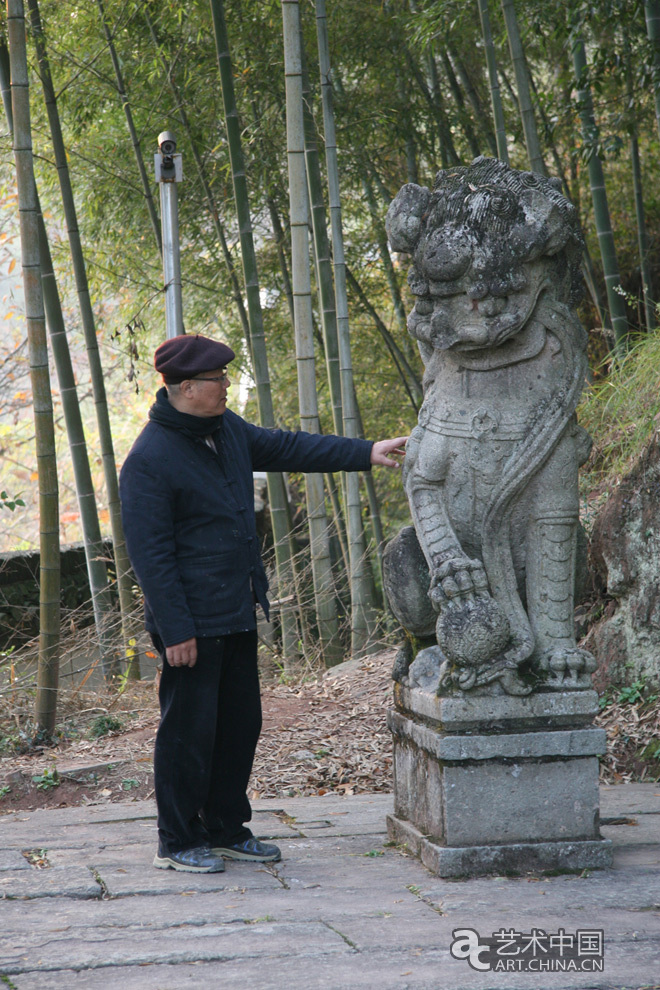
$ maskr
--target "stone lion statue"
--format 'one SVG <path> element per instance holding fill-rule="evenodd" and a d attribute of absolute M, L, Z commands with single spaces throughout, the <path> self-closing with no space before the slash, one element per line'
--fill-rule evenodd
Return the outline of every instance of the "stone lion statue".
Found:
<path fill-rule="evenodd" d="M 391 542 L 386 551 L 386 586 L 391 607 L 404 627 L 417 637 L 434 637 L 436 643 L 419 653 L 409 672 L 398 669 L 412 683 L 448 692 L 472 690 L 526 694 L 536 686 L 563 690 L 589 687 L 594 658 L 575 645 L 573 603 L 578 525 L 578 467 L 589 455 L 590 437 L 576 422 L 575 409 L 587 374 L 586 335 L 573 310 L 581 294 L 580 264 L 583 242 L 575 209 L 561 193 L 559 181 L 516 170 L 498 160 L 480 157 L 467 166 L 439 171 L 432 191 L 412 183 L 402 187 L 388 210 L 387 229 L 393 249 L 413 256 L 408 281 L 416 301 L 407 323 L 424 360 L 424 401 L 407 447 L 403 478 L 414 524 Z"/>

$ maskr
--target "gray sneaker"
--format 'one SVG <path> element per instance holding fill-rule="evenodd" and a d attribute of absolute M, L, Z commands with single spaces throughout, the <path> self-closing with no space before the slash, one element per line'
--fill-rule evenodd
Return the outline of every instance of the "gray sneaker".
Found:
<path fill-rule="evenodd" d="M 159 869 L 173 869 L 178 871 L 196 873 L 219 873 L 226 869 L 221 855 L 216 853 L 207 846 L 201 846 L 174 853 L 161 853 L 160 848 L 154 859 L 153 866 Z"/>
<path fill-rule="evenodd" d="M 281 851 L 277 845 L 264 843 L 252 836 L 244 840 L 228 846 L 214 847 L 210 851 L 215 855 L 229 859 L 258 862 L 275 862 L 281 860 Z"/>

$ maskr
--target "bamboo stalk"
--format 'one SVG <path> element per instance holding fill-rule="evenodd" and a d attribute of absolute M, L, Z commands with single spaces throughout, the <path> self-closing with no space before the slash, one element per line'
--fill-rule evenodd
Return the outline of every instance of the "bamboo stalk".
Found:
<path fill-rule="evenodd" d="M 37 0 L 27 0 L 51 133 L 79 303 L 92 384 L 98 426 L 113 542 L 125 654 L 131 667 L 136 657 L 129 642 L 134 638 L 134 629 L 131 615 L 133 603 L 130 567 L 122 526 L 116 466 L 108 408 L 95 324 L 78 224 L 77 214 L 55 94 L 52 82 Z M 103 661 L 104 675 L 110 677 L 117 673 L 116 659 L 105 657 Z"/>
<path fill-rule="evenodd" d="M 354 438 L 358 437 L 358 429 L 351 347 L 345 260 L 336 134 L 325 0 L 316 0 L 316 18 L 323 115 L 324 138 L 329 197 L 340 375 L 343 420 L 342 428 L 345 435 Z M 358 656 L 372 648 L 375 626 L 373 611 L 374 597 L 362 517 L 358 474 L 348 472 L 345 476 L 345 498 L 348 534 L 351 607 L 352 654 Z"/>
<path fill-rule="evenodd" d="M 32 148 L 27 57 L 25 39 L 26 26 L 22 0 L 7 0 L 7 24 L 10 60 L 14 152 L 20 222 L 21 253 L 34 417 L 39 494 L 40 544 L 40 628 L 35 719 L 39 732 L 49 737 L 55 728 L 59 670 L 60 607 L 60 565 L 58 483 L 46 331 L 40 267 L 38 217 Z"/>
<path fill-rule="evenodd" d="M 188 145 L 191 150 L 208 209 L 229 275 L 234 299 L 252 363 L 250 331 L 249 321 L 233 259 L 230 252 L 224 228 L 197 144 L 193 136 L 192 129 L 177 86 L 173 77 L 173 67 L 169 65 L 162 51 L 162 47 L 152 20 L 145 8 L 143 13 L 155 46 L 158 51 L 169 87 L 177 106 L 177 113 L 188 138 Z"/>
<path fill-rule="evenodd" d="M 518 101 L 523 129 L 531 170 L 543 175 L 547 173 L 541 150 L 531 98 L 529 79 L 515 8 L 514 0 L 501 0 L 501 3 L 515 76 L 518 93 Z"/>
<path fill-rule="evenodd" d="M 35 188 L 35 197 L 40 255 L 41 280 L 46 319 L 58 381 L 71 457 L 83 536 L 86 562 L 96 629 L 101 652 L 111 652 L 112 646 L 111 636 L 112 606 L 95 496 L 82 420 L 66 331 L 47 234 L 39 201 L 38 193 Z M 9 91 L 9 56 L 4 42 L 0 39 L 0 87 L 4 97 Z M 13 117 L 10 100 L 4 100 L 9 131 L 13 134 Z"/>
<path fill-rule="evenodd" d="M 455 66 L 457 75 L 465 91 L 468 100 L 474 112 L 475 118 L 482 130 L 492 154 L 497 157 L 497 145 L 495 133 L 489 124 L 487 114 L 479 94 L 473 82 L 465 61 L 459 56 L 454 47 L 450 46 L 450 53 L 452 61 Z"/>
<path fill-rule="evenodd" d="M 631 113 L 629 145 L 630 149 L 633 190 L 637 227 L 637 233 L 644 306 L 645 325 L 648 331 L 654 330 L 657 322 L 653 296 L 649 241 L 647 231 L 644 204 L 642 174 L 636 113 L 636 104 L 634 92 L 629 40 L 625 32 L 624 51 L 626 74 L 626 92 L 628 109 Z"/>
<path fill-rule="evenodd" d="M 594 115 L 592 98 L 588 78 L 586 57 L 583 40 L 577 35 L 573 38 L 572 53 L 584 142 L 590 149 L 588 164 L 589 179 L 596 225 L 614 337 L 616 354 L 622 355 L 625 349 L 628 327 L 625 300 L 621 293 L 621 284 L 615 244 L 611 224 L 603 167 L 597 151 L 598 130 Z"/>
<path fill-rule="evenodd" d="M 319 432 L 316 389 L 307 209 L 307 187 L 304 145 L 303 94 L 300 42 L 300 20 L 298 0 L 282 0 L 286 96 L 287 145 L 296 352 L 301 429 L 314 433 Z M 325 662 L 329 667 L 342 660 L 342 648 L 339 640 L 322 475 L 306 474 L 307 509 L 309 525 L 314 586 L 320 639 Z"/>
<path fill-rule="evenodd" d="M 323 187 L 316 136 L 316 128 L 311 106 L 312 95 L 306 68 L 302 38 L 300 38 L 305 161 L 313 243 L 316 261 L 321 319 L 328 380 L 331 402 L 334 432 L 338 435 L 343 435 L 342 397 L 338 340 L 337 333 L 337 317 L 330 246 L 327 230 Z"/>
<path fill-rule="evenodd" d="M 234 91 L 232 66 L 222 0 L 210 0 L 226 124 L 235 202 L 239 226 L 243 272 L 246 292 L 252 356 L 260 424 L 271 429 L 275 424 L 259 286 L 259 281 L 238 115 Z M 283 653 L 286 662 L 294 664 L 299 655 L 295 611 L 288 592 L 293 585 L 291 539 L 287 493 L 282 474 L 269 472 L 267 476 L 269 500 L 275 547 L 279 598 L 287 603 L 281 610 Z"/>
<path fill-rule="evenodd" d="M 652 47 L 653 75 L 653 84 L 656 120 L 658 131 L 660 135 L 660 0 L 644 0 L 645 17 L 648 37 Z"/>
<path fill-rule="evenodd" d="M 465 102 L 461 88 L 456 77 L 455 71 L 447 51 L 443 50 L 441 53 L 442 62 L 449 85 L 451 91 L 457 108 L 459 119 L 473 158 L 478 157 L 482 152 L 469 116 L 465 107 Z"/>
<path fill-rule="evenodd" d="M 133 120 L 131 105 L 126 90 L 120 64 L 107 18 L 103 0 L 96 0 L 103 28 L 112 62 L 117 84 L 117 89 L 124 112 L 131 141 L 142 185 L 147 210 L 159 253 L 162 254 L 162 241 L 160 225 L 152 193 L 152 184 L 148 177 L 141 149 L 139 138 Z"/>
<path fill-rule="evenodd" d="M 491 102 L 495 132 L 498 158 L 509 165 L 509 159 L 504 116 L 500 90 L 496 55 L 493 41 L 488 4 L 488 0 L 478 0 L 480 17 L 489 82 Z"/>

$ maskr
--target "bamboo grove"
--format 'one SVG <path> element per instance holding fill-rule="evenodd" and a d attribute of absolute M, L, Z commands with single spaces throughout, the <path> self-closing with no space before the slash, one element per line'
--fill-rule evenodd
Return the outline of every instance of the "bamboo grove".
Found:
<path fill-rule="evenodd" d="M 374 437 L 410 432 L 422 400 L 421 361 L 406 330 L 406 263 L 390 251 L 383 225 L 387 206 L 403 182 L 432 183 L 435 172 L 489 154 L 519 167 L 557 176 L 580 213 L 585 234 L 583 319 L 590 332 L 592 364 L 617 363 L 634 335 L 656 331 L 660 202 L 656 196 L 660 133 L 660 0 L 498 0 L 101 0 L 8 0 L 0 32 L 0 78 L 6 122 L 2 132 L 3 194 L 17 185 L 40 511 L 41 595 L 37 725 L 47 733 L 54 727 L 57 685 L 59 523 L 52 394 L 61 402 L 85 547 L 98 647 L 106 677 L 138 676 L 136 601 L 118 513 L 117 467 L 128 447 L 123 435 L 117 447 L 112 425 L 136 388 L 153 388 L 148 356 L 164 335 L 160 226 L 151 163 L 159 131 L 174 130 L 185 161 L 180 210 L 185 327 L 223 337 L 236 349 L 247 416 L 264 425 Z M 327 665 L 372 649 L 387 622 L 378 566 L 384 540 L 407 516 L 396 478 L 268 477 L 272 575 L 278 615 L 278 650 L 288 666 L 316 647 Z M 89 397 L 94 407 L 94 449 L 90 449 L 69 345 L 84 346 Z M 101 552 L 103 535 L 112 537 L 113 560 Z M 96 459 L 102 464 L 102 483 L 89 470 Z"/>

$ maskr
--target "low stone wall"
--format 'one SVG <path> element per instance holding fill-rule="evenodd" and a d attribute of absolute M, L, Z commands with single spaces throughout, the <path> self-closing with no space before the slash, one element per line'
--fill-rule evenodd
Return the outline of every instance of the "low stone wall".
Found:
<path fill-rule="evenodd" d="M 38 551 L 28 552 L 13 552 L 0 555 L 0 650 L 13 645 L 17 646 L 39 634 L 39 578 L 40 556 Z M 64 610 L 71 611 L 79 609 L 90 601 L 91 594 L 89 584 L 83 543 L 77 543 L 62 547 L 61 555 L 61 605 Z M 104 553 L 112 565 L 112 544 L 108 540 L 104 545 Z M 85 624 L 85 617 L 82 615 L 80 625 Z M 89 609 L 89 621 L 93 618 Z"/>

